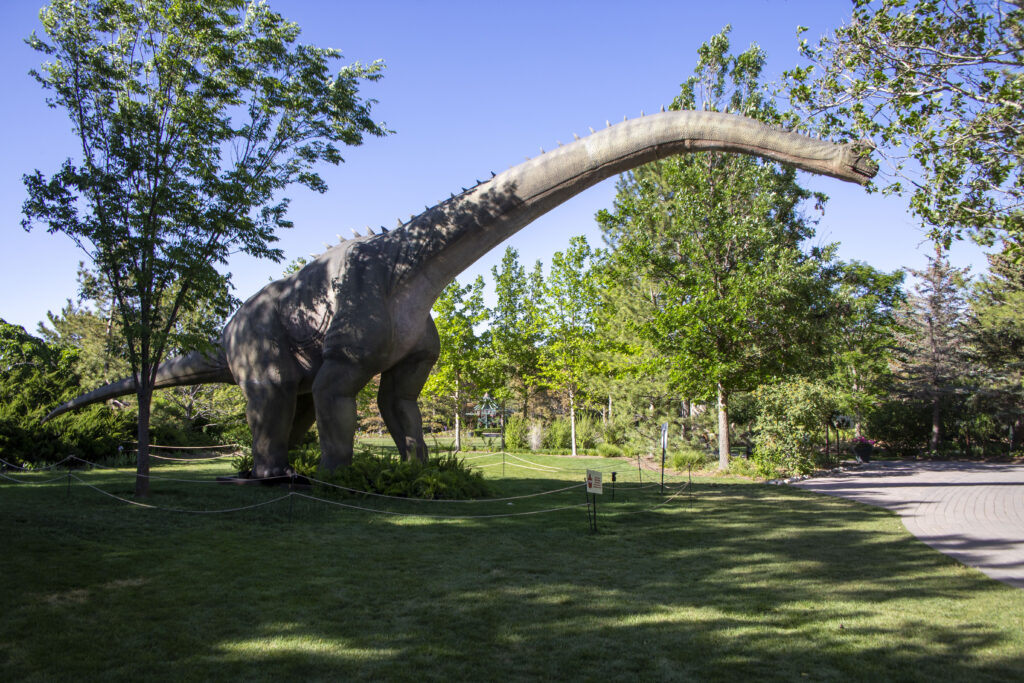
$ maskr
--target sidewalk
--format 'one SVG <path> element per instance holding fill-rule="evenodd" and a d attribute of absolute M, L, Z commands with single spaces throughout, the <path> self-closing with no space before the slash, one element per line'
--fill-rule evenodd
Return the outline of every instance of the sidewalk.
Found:
<path fill-rule="evenodd" d="M 898 513 L 907 529 L 926 544 L 995 579 L 1024 589 L 1024 464 L 997 464 L 962 462 L 902 461 L 880 461 L 863 465 L 859 470 L 792 483 L 796 487 L 887 508 Z"/>

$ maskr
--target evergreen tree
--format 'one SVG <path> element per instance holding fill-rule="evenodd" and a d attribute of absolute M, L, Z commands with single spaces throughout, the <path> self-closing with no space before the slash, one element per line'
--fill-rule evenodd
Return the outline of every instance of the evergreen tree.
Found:
<path fill-rule="evenodd" d="M 983 370 L 984 389 L 993 396 L 993 407 L 998 413 L 995 417 L 1009 429 L 1009 451 L 1015 451 L 1021 438 L 1024 425 L 1024 264 L 1012 257 L 1020 250 L 1007 245 L 1003 253 L 989 255 L 989 272 L 976 285 L 970 299 L 969 326 L 973 356 Z"/>
<path fill-rule="evenodd" d="M 928 447 L 931 452 L 939 451 L 943 438 L 943 409 L 951 404 L 968 369 L 967 361 L 966 306 L 964 295 L 968 268 L 954 268 L 944 255 L 941 246 L 936 245 L 935 257 L 928 257 L 928 267 L 923 270 L 907 269 L 917 279 L 901 316 L 901 330 L 898 336 L 899 345 L 895 360 L 895 365 L 903 394 L 930 407 L 931 429 Z"/>

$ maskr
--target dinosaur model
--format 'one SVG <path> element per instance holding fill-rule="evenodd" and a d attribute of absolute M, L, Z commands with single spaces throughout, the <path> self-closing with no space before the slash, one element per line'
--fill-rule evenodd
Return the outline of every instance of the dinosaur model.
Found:
<path fill-rule="evenodd" d="M 287 450 L 317 421 L 323 466 L 330 469 L 351 463 L 356 422 L 356 395 L 376 374 L 381 374 L 378 402 L 381 415 L 403 458 L 427 456 L 417 399 L 439 354 L 439 339 L 429 311 L 446 285 L 485 253 L 546 212 L 605 178 L 670 155 L 700 151 L 725 151 L 759 156 L 846 181 L 866 184 L 877 170 L 865 142 L 839 145 L 779 130 L 739 116 L 712 112 L 670 111 L 619 123 L 524 162 L 430 208 L 393 230 L 361 236 L 333 247 L 294 274 L 269 284 L 244 303 L 225 326 L 217 354 L 194 353 L 168 360 L 159 368 L 155 388 L 215 382 L 238 383 L 247 401 L 246 416 L 253 435 L 254 478 L 277 477 L 288 472 Z M 134 380 L 127 377 L 62 404 L 47 417 L 135 391 Z"/>

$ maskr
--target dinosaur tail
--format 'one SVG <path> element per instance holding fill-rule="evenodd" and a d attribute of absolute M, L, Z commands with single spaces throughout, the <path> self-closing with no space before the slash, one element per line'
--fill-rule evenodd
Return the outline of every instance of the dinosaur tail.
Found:
<path fill-rule="evenodd" d="M 212 355 L 206 355 L 199 352 L 193 352 L 186 355 L 170 359 L 161 364 L 156 375 L 155 389 L 197 384 L 218 383 L 234 383 L 233 377 L 222 352 Z M 70 411 L 89 405 L 117 397 L 135 393 L 137 389 L 136 382 L 131 376 L 111 383 L 75 398 L 57 407 L 44 418 L 43 422 Z"/>

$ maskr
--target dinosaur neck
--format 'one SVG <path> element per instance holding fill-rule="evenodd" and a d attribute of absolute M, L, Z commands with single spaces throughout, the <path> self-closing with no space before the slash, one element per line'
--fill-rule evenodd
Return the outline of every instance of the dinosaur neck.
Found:
<path fill-rule="evenodd" d="M 859 160 L 850 145 L 838 145 L 775 129 L 746 118 L 711 112 L 680 111 L 657 114 L 617 124 L 516 166 L 419 215 L 388 237 L 401 241 L 395 281 L 396 291 L 429 308 L 447 284 L 475 261 L 541 215 L 602 180 L 641 165 L 670 155 L 699 151 L 725 151 L 759 156 L 796 166 L 801 169 L 863 184 L 874 174 L 867 161 Z"/>

